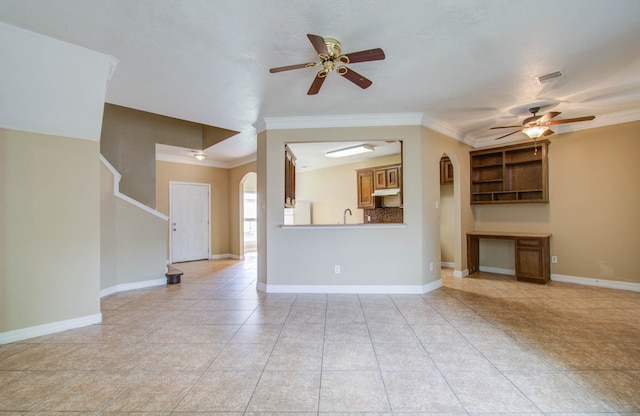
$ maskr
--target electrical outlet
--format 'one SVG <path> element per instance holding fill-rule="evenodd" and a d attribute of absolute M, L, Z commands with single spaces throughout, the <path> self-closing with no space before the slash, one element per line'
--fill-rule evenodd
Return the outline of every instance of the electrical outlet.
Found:
<path fill-rule="evenodd" d="M 433 271 L 434 269 L 434 265 L 432 261 L 431 263 L 430 261 L 429 266 L 430 271 Z"/>
<path fill-rule="evenodd" d="M 557 256 L 552 256 L 551 258 L 551 262 L 555 264 L 555 262 L 556 264 L 558 260 Z"/>
<path fill-rule="evenodd" d="M 340 265 L 335 265 L 334 268 L 334 272 L 335 274 L 339 274 L 341 273 L 341 269 Z"/>

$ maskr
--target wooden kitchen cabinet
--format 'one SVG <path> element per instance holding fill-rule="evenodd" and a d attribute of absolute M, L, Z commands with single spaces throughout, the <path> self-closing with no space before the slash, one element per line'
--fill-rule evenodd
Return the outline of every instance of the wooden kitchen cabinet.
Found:
<path fill-rule="evenodd" d="M 357 170 L 357 195 L 358 199 L 357 203 L 357 207 L 361 209 L 372 209 L 376 207 L 376 198 L 372 195 L 374 191 L 373 176 L 373 171 L 370 169 L 364 169 L 362 170 Z"/>
<path fill-rule="evenodd" d="M 453 183 L 454 179 L 454 175 L 453 166 L 451 161 L 448 156 L 443 156 L 440 161 L 440 181 L 441 185 Z"/>
<path fill-rule="evenodd" d="M 390 166 L 379 167 L 375 168 L 373 172 L 374 182 L 374 189 L 376 190 L 383 189 L 400 188 L 400 175 L 401 169 L 399 165 L 394 165 Z"/>
<path fill-rule="evenodd" d="M 295 207 L 296 189 L 295 185 L 296 183 L 296 165 L 296 158 L 295 156 L 289 147 L 285 145 L 285 185 L 284 183 L 285 191 L 285 196 L 284 204 L 285 208 L 290 208 Z"/>
<path fill-rule="evenodd" d="M 357 186 L 358 208 L 365 209 L 371 209 L 383 206 L 383 197 L 371 195 L 377 190 L 394 189 L 400 189 L 399 196 L 397 199 L 396 204 L 402 205 L 402 170 L 401 165 L 386 165 L 356 170 L 357 176 Z"/>

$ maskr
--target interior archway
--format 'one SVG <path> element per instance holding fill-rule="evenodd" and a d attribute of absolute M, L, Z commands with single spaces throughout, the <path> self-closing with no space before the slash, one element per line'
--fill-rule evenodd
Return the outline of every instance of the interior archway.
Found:
<path fill-rule="evenodd" d="M 440 208 L 441 262 L 442 266 L 454 269 L 453 275 L 461 278 L 463 273 L 462 256 L 461 220 L 460 175 L 459 162 L 454 153 L 443 152 L 441 156 L 441 175 L 440 198 Z M 443 163 L 443 158 L 447 159 Z"/>
<path fill-rule="evenodd" d="M 239 251 L 241 259 L 245 259 L 245 256 L 250 254 L 257 255 L 257 174 L 254 172 L 249 172 L 244 176 L 240 182 L 239 203 Z"/>

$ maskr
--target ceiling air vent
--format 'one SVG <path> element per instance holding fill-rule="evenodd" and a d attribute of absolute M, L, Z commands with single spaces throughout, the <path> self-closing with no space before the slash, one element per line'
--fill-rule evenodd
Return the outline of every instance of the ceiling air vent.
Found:
<path fill-rule="evenodd" d="M 551 82 L 562 76 L 562 73 L 559 71 L 555 71 L 540 75 L 539 75 L 535 77 L 538 83 L 539 84 L 543 84 Z"/>

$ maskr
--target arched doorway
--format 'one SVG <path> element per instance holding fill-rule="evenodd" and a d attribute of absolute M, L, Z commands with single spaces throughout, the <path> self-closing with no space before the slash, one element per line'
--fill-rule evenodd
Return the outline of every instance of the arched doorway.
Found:
<path fill-rule="evenodd" d="M 461 221 L 460 182 L 459 178 L 460 172 L 458 159 L 454 154 L 445 152 L 441 155 L 440 164 L 440 219 L 441 263 L 442 267 L 453 269 L 453 277 L 462 277 L 463 273 L 462 256 Z"/>
<path fill-rule="evenodd" d="M 239 222 L 240 228 L 239 232 L 240 252 L 240 258 L 244 259 L 248 256 L 255 257 L 257 254 L 257 174 L 253 172 L 249 172 L 243 178 L 240 183 L 240 201 L 239 206 L 240 210 L 239 217 L 242 219 Z"/>

